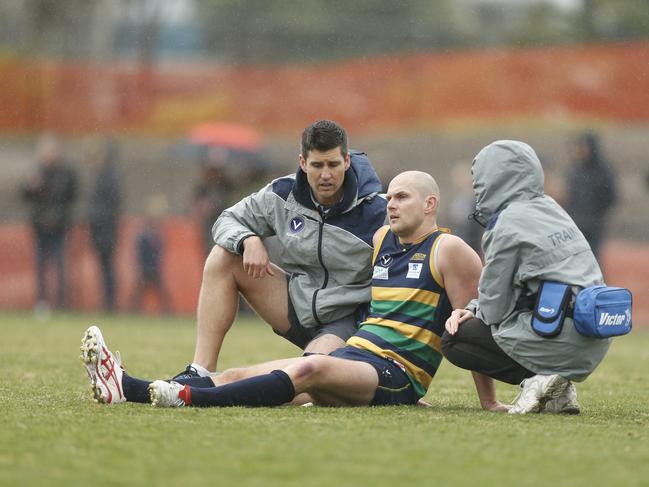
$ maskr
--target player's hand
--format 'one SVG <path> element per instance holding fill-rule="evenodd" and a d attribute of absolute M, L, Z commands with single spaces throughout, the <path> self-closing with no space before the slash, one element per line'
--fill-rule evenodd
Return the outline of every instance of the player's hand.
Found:
<path fill-rule="evenodd" d="M 447 320 L 445 326 L 446 330 L 452 335 L 456 334 L 459 328 L 460 324 L 474 317 L 474 315 L 471 311 L 464 309 L 455 309 Z"/>
<path fill-rule="evenodd" d="M 483 404 L 482 406 L 484 410 L 492 412 L 502 412 L 507 413 L 509 410 L 511 406 L 506 404 L 501 403 L 501 402 L 496 400 L 496 401 L 490 404 Z"/>
<path fill-rule="evenodd" d="M 257 236 L 252 236 L 245 239 L 243 243 L 243 268 L 248 275 L 254 278 L 263 278 L 269 275 L 274 276 L 274 275 L 268 255 L 262 240 Z"/>

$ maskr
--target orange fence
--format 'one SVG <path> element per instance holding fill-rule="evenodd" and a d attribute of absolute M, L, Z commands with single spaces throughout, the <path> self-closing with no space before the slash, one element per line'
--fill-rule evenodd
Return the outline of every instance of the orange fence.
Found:
<path fill-rule="evenodd" d="M 169 218 L 162 224 L 164 244 L 163 275 L 171 300 L 171 311 L 183 314 L 193 314 L 196 307 L 204 260 L 198 228 L 195 223 L 181 218 Z M 0 290 L 0 308 L 11 309 L 30 309 L 34 304 L 35 285 L 33 248 L 29 226 L 22 224 L 0 226 L 0 245 L 3 250 L 0 254 L 0 267 L 2 278 Z M 649 327 L 649 246 L 614 240 L 605 247 L 603 258 L 607 281 L 611 285 L 628 287 L 634 293 L 634 312 L 636 326 Z M 91 251 L 86 228 L 79 226 L 70 231 L 67 260 L 68 264 L 68 285 L 71 308 L 82 310 L 100 309 L 101 303 L 100 276 L 97 262 Z M 136 277 L 135 255 L 134 244 L 138 223 L 132 219 L 126 219 L 121 226 L 121 236 L 116 258 L 119 287 L 118 304 L 121 310 L 128 309 Z M 160 311 L 160 306 L 153 296 L 148 296 L 144 309 L 148 312 Z"/>
<path fill-rule="evenodd" d="M 179 218 L 167 218 L 161 226 L 163 245 L 162 274 L 171 302 L 169 306 L 172 312 L 189 314 L 195 312 L 201 279 L 204 256 L 199 229 L 194 222 Z M 30 227 L 26 224 L 6 224 L 0 226 L 0 247 L 4 248 L 0 256 L 0 272 L 3 284 L 0 290 L 0 308 L 11 309 L 29 309 L 34 305 L 36 284 L 35 275 L 35 252 Z M 102 303 L 101 276 L 98 263 L 90 244 L 87 226 L 76 226 L 68 232 L 66 254 L 67 282 L 67 301 L 70 308 L 85 311 L 101 309 Z M 123 221 L 120 227 L 120 237 L 115 258 L 118 287 L 117 305 L 120 310 L 129 311 L 137 277 L 137 270 L 135 244 L 139 223 L 136 219 L 128 218 Z M 154 294 L 150 293 L 144 297 L 143 310 L 149 312 L 161 311 L 162 307 Z"/>
<path fill-rule="evenodd" d="M 188 126 L 206 120 L 227 120 L 249 124 L 266 131 L 296 131 L 314 119 L 326 117 L 335 119 L 357 132 L 403 126 L 432 126 L 457 121 L 499 118 L 537 118 L 590 117 L 623 121 L 649 121 L 649 92 L 645 83 L 649 76 L 649 43 L 639 43 L 415 54 L 312 65 L 250 66 L 203 64 L 166 65 L 155 68 L 133 64 L 99 64 L 13 60 L 0 61 L 0 131 L 29 131 L 47 128 L 72 133 L 81 133 L 102 130 L 132 130 L 153 134 L 171 134 L 185 131 Z"/>

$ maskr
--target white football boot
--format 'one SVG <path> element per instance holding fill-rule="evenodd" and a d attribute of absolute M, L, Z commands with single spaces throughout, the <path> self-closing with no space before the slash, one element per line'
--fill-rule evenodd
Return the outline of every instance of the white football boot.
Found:
<path fill-rule="evenodd" d="M 174 381 L 167 382 L 161 380 L 157 380 L 148 385 L 151 404 L 155 407 L 183 407 L 189 404 L 190 393 L 188 385 L 184 385 Z"/>
<path fill-rule="evenodd" d="M 536 375 L 522 381 L 520 386 L 521 390 L 508 412 L 511 414 L 516 414 L 539 413 L 548 401 L 558 398 L 565 390 L 568 386 L 569 382 L 561 376 L 556 375 Z"/>
<path fill-rule="evenodd" d="M 123 370 L 120 357 L 118 352 L 114 354 L 107 348 L 100 329 L 93 325 L 87 329 L 82 339 L 81 354 L 80 358 L 85 367 L 90 380 L 94 398 L 98 403 L 109 404 L 121 403 L 126 401 L 122 388 L 122 380 Z"/>
<path fill-rule="evenodd" d="M 549 400 L 541 410 L 542 413 L 567 414 L 580 414 L 580 407 L 577 401 L 577 396 L 576 389 L 573 383 L 569 382 L 568 386 L 561 395 L 554 399 Z"/>

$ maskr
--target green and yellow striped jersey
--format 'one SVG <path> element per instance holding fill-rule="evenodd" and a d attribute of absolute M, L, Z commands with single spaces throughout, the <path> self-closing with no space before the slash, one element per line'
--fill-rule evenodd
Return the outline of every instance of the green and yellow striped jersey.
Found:
<path fill-rule="evenodd" d="M 435 265 L 437 248 L 447 230 L 436 230 L 414 243 L 405 245 L 400 243 L 398 238 L 387 226 L 374 252 L 373 261 L 372 298 L 368 318 L 360 325 L 360 329 L 347 343 L 352 346 L 367 350 L 397 363 L 408 375 L 415 390 L 420 396 L 424 395 L 442 359 L 440 341 L 446 319 L 450 316 L 452 309 L 444 288 L 442 279 Z"/>

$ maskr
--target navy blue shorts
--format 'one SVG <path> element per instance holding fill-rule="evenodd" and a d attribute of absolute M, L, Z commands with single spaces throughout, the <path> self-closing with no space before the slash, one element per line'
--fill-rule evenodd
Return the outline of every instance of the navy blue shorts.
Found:
<path fill-rule="evenodd" d="M 366 306 L 361 307 L 354 313 L 331 322 L 322 324 L 322 326 L 307 328 L 300 323 L 294 308 L 290 295 L 287 289 L 288 299 L 288 319 L 291 326 L 287 333 L 283 334 L 273 330 L 276 334 L 281 336 L 289 341 L 303 350 L 309 345 L 309 343 L 323 335 L 330 334 L 335 335 L 345 342 L 358 331 L 358 323 L 362 321 L 358 314 L 361 310 L 365 310 Z M 287 275 L 287 286 L 289 280 Z"/>
<path fill-rule="evenodd" d="M 330 356 L 349 360 L 364 362 L 371 365 L 376 369 L 379 379 L 379 383 L 370 405 L 392 405 L 415 404 L 420 398 L 415 392 L 411 382 L 407 374 L 395 363 L 388 359 L 380 357 L 371 352 L 348 345 L 334 351 L 329 354 Z"/>

